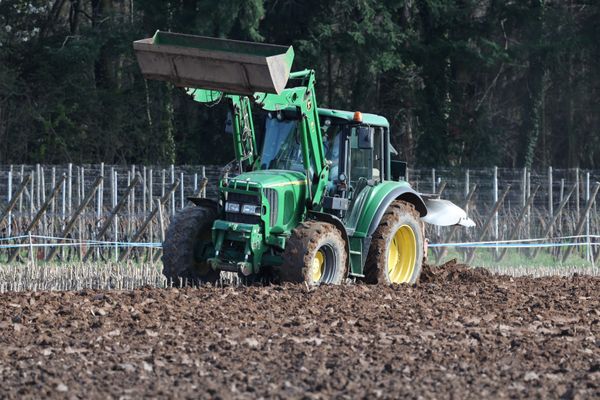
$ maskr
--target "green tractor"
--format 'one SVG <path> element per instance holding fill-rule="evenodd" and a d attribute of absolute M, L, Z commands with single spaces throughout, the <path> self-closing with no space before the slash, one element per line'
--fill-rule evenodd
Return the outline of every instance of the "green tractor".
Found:
<path fill-rule="evenodd" d="M 378 115 L 318 108 L 315 90 L 315 74 L 313 70 L 290 72 L 294 54 L 292 47 L 271 45 L 170 33 L 159 31 L 151 38 L 134 42 L 134 48 L 142 73 L 146 78 L 168 81 L 185 88 L 196 101 L 207 104 L 225 101 L 230 105 L 230 125 L 236 157 L 219 183 L 219 199 L 188 198 L 194 205 L 181 210 L 170 223 L 163 246 L 164 275 L 176 284 L 182 280 L 192 283 L 216 283 L 222 271 L 235 272 L 246 278 L 272 274 L 284 282 L 305 282 L 310 285 L 339 284 L 349 277 L 362 279 L 370 283 L 415 283 L 427 252 L 423 223 L 473 226 L 463 210 L 452 203 L 416 193 L 403 178 L 406 164 L 391 159 L 396 153 L 390 142 L 389 121 Z M 263 140 L 257 140 L 252 110 L 252 103 L 266 113 Z"/>

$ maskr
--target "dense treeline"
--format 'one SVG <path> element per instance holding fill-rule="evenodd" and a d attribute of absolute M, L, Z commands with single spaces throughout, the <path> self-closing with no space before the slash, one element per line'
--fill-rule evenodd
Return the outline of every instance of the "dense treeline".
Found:
<path fill-rule="evenodd" d="M 238 39 L 294 45 L 297 55 L 294 68 L 313 68 L 318 72 L 318 95 L 323 106 L 384 114 L 393 125 L 393 140 L 403 157 L 416 165 L 462 166 L 600 167 L 600 4 L 594 1 L 534 0 L 218 0 L 1 0 L 0 5 L 0 163 L 66 162 L 219 163 L 231 158 L 229 138 L 223 131 L 224 107 L 208 110 L 190 101 L 180 90 L 162 82 L 143 81 L 133 55 L 131 41 L 152 35 L 157 29 Z"/>

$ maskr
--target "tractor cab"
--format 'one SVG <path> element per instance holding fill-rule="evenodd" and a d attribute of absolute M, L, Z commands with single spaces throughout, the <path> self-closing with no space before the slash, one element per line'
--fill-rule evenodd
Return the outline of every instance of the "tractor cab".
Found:
<path fill-rule="evenodd" d="M 389 141 L 389 124 L 385 118 L 372 114 L 354 113 L 320 108 L 319 112 L 324 139 L 327 144 L 326 158 L 331 163 L 330 174 L 329 178 L 333 185 L 330 185 L 330 195 L 344 197 L 356 195 L 359 188 L 359 182 L 365 181 L 368 185 L 373 185 L 389 179 L 388 157 Z"/>

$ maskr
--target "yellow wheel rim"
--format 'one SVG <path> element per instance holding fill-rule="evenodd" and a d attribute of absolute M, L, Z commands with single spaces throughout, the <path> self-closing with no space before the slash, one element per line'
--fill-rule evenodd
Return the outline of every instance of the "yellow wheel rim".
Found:
<path fill-rule="evenodd" d="M 388 264 L 387 269 L 388 277 L 391 283 L 409 283 L 414 272 L 417 250 L 416 236 L 412 228 L 407 225 L 402 225 L 394 235 L 391 241 L 388 253 Z"/>
<path fill-rule="evenodd" d="M 311 276 L 313 281 L 315 283 L 320 281 L 322 277 L 324 270 L 325 261 L 325 257 L 324 253 L 320 250 L 316 253 L 314 260 L 313 258 L 312 272 Z"/>

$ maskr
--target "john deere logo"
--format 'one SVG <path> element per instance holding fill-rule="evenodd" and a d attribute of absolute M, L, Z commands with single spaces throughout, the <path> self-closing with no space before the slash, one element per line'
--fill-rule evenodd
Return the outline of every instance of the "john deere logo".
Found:
<path fill-rule="evenodd" d="M 307 102 L 307 110 L 309 110 L 310 111 L 312 107 L 312 103 L 311 99 L 308 99 Z"/>

